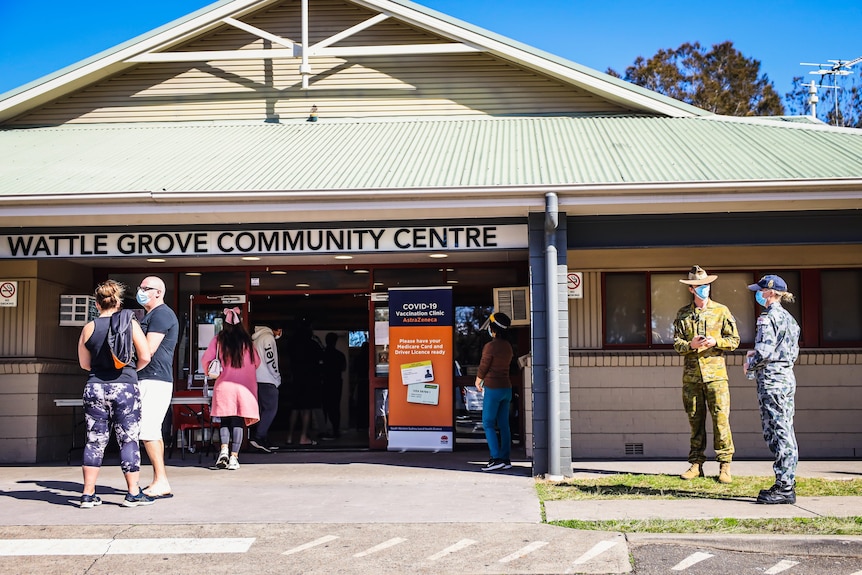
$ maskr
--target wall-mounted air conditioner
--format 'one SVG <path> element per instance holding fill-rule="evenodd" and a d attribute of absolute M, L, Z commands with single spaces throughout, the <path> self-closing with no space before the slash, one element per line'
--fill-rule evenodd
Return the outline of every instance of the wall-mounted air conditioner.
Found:
<path fill-rule="evenodd" d="M 494 288 L 493 293 L 495 312 L 503 312 L 511 318 L 513 326 L 526 325 L 530 325 L 530 306 L 529 287 L 526 286 L 522 287 Z"/>

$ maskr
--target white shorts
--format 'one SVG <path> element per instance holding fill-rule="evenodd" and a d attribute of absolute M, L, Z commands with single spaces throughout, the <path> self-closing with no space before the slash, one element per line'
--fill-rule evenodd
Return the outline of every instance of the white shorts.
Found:
<path fill-rule="evenodd" d="M 168 382 L 150 379 L 142 379 L 138 384 L 141 400 L 141 415 L 139 439 L 143 441 L 163 440 L 162 425 L 166 414 L 170 406 L 170 402 L 173 392 L 173 382 Z"/>

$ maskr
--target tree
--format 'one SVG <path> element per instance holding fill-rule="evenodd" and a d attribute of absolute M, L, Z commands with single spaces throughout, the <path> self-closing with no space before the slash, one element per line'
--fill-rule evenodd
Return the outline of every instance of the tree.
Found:
<path fill-rule="evenodd" d="M 772 83 L 765 74 L 760 75 L 761 62 L 743 56 L 729 41 L 713 45 L 709 52 L 698 43 L 684 43 L 675 50 L 663 49 L 647 60 L 639 56 L 631 67 L 626 68 L 624 77 L 611 68 L 606 73 L 660 93 L 718 114 L 742 116 L 784 115 L 784 107 Z"/>
<path fill-rule="evenodd" d="M 816 106 L 816 115 L 822 121 L 832 125 L 849 127 L 862 128 L 862 66 L 855 75 L 837 75 L 827 74 L 814 81 L 815 93 L 818 99 Z M 810 115 L 811 80 L 794 76 L 791 91 L 785 95 L 785 103 L 790 113 L 794 115 Z"/>

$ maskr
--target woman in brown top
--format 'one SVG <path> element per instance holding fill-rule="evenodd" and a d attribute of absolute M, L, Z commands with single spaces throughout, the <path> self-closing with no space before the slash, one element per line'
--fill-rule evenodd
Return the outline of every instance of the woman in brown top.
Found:
<path fill-rule="evenodd" d="M 483 411 L 482 420 L 491 457 L 487 465 L 482 467 L 483 472 L 511 468 L 510 456 L 511 434 L 509 422 L 509 415 L 512 392 L 509 370 L 513 354 L 513 349 L 510 343 L 503 337 L 512 323 L 510 319 L 505 313 L 492 313 L 489 319 L 489 330 L 492 340 L 484 346 L 478 370 L 475 384 L 479 391 L 483 393 Z"/>

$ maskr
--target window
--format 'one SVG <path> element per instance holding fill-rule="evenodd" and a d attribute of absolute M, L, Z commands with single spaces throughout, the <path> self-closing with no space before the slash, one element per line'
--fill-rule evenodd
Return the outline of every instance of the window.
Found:
<path fill-rule="evenodd" d="M 678 281 L 685 276 L 679 273 L 622 272 L 605 274 L 604 314 L 605 346 L 652 347 L 673 346 L 673 324 L 679 309 L 691 303 L 692 297 L 685 285 Z M 756 328 L 756 318 L 761 310 L 754 301 L 753 293 L 746 287 L 764 274 L 752 272 L 721 272 L 717 281 L 712 284 L 710 298 L 727 306 L 736 319 L 741 344 L 749 346 L 753 344 Z M 801 305 L 799 301 L 800 271 L 781 271 L 782 276 L 788 283 L 788 289 L 798 297 L 796 302 L 785 306 L 799 321 L 801 317 Z M 862 285 L 862 278 L 857 278 L 857 286 Z M 853 325 L 858 327 L 861 322 L 857 319 Z M 856 311 L 858 319 L 860 305 Z"/>
<path fill-rule="evenodd" d="M 608 274 L 605 279 L 605 344 L 618 345 L 644 345 L 649 343 L 647 339 L 646 320 L 647 315 L 646 304 L 647 275 L 643 273 L 621 273 L 619 274 Z"/>
<path fill-rule="evenodd" d="M 822 327 L 822 335 L 824 344 L 862 342 L 862 270 L 823 270 L 820 275 Z"/>

